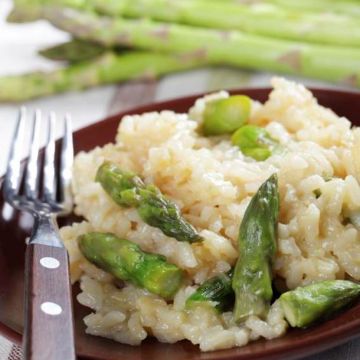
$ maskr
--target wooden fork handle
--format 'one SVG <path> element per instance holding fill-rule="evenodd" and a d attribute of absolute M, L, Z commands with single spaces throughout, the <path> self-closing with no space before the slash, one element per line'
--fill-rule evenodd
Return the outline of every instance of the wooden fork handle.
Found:
<path fill-rule="evenodd" d="M 68 261 L 68 257 L 66 249 L 62 246 L 58 247 L 35 243 L 30 243 L 27 247 L 26 253 L 25 278 L 25 320 L 24 343 L 24 359 L 29 360 L 75 360 L 74 335 L 72 309 L 71 286 L 69 278 Z"/>

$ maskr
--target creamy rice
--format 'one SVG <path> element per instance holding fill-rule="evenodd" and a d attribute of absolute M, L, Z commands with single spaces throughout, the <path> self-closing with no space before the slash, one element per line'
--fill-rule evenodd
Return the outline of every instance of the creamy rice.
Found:
<path fill-rule="evenodd" d="M 205 351 L 242 346 L 260 337 L 271 339 L 286 333 L 287 325 L 278 302 L 274 302 L 266 319 L 251 316 L 245 323 L 239 326 L 234 323 L 231 311 L 220 315 L 207 307 L 184 310 L 184 302 L 197 286 L 213 275 L 228 271 L 237 259 L 237 238 L 239 226 L 249 201 L 260 185 L 274 172 L 278 172 L 281 204 L 278 232 L 278 249 L 274 266 L 274 276 L 284 279 L 289 290 L 318 280 L 352 278 L 360 281 L 360 246 L 359 233 L 353 225 L 344 221 L 345 215 L 360 207 L 360 131 L 351 129 L 348 120 L 319 105 L 310 92 L 300 85 L 276 77 L 273 81 L 274 89 L 265 105 L 253 101 L 250 123 L 264 126 L 287 150 L 259 163 L 245 156 L 231 144 L 228 137 L 204 138 L 197 132 L 206 100 L 230 96 L 224 91 L 197 100 L 188 114 L 177 114 L 171 111 L 156 112 L 124 117 L 121 121 L 115 143 L 78 154 L 75 161 L 73 187 L 76 205 L 75 212 L 87 220 L 61 229 L 61 234 L 70 255 L 72 282 L 79 281 L 82 290 L 77 301 L 93 310 L 84 320 L 89 334 L 107 337 L 126 344 L 137 345 L 148 336 L 155 336 L 159 341 L 172 343 L 186 338 Z M 165 255 L 169 261 L 184 269 L 188 280 L 176 295 L 173 303 L 167 303 L 159 297 L 129 284 L 120 289 L 114 283 L 112 276 L 90 264 L 79 251 L 76 240 L 79 235 L 90 231 L 110 232 L 139 244 L 143 250 Z M 142 176 L 146 183 L 155 183 L 164 193 L 178 204 L 184 215 L 201 233 L 205 240 L 199 244 L 182 243 L 166 236 L 158 229 L 145 224 L 134 209 L 119 208 L 94 180 L 95 172 L 105 159 L 115 162 L 125 169 L 132 170 Z M 317 198 L 314 193 L 318 188 L 322 195 Z"/>

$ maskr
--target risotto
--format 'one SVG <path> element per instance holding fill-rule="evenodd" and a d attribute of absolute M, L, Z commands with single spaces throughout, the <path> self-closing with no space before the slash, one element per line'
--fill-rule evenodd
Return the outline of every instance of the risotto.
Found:
<path fill-rule="evenodd" d="M 240 324 L 234 322 L 233 311 L 217 312 L 210 307 L 185 308 L 186 299 L 206 280 L 216 275 L 228 272 L 235 264 L 238 257 L 237 242 L 239 227 L 250 201 L 262 183 L 274 173 L 278 175 L 280 210 L 277 228 L 277 249 L 272 268 L 275 281 L 290 289 L 324 280 L 343 279 L 360 280 L 360 248 L 359 231 L 348 218 L 360 208 L 360 131 L 353 128 L 348 120 L 319 105 L 311 93 L 301 85 L 276 77 L 272 82 L 274 88 L 265 104 L 252 101 L 248 123 L 263 127 L 284 149 L 261 161 L 245 156 L 237 146 L 233 146 L 228 135 L 206 137 L 198 130 L 202 123 L 206 103 L 230 96 L 224 91 L 199 98 L 187 113 L 181 114 L 166 110 L 124 117 L 120 122 L 115 142 L 77 155 L 74 163 L 73 184 L 76 213 L 86 220 L 61 229 L 61 235 L 69 253 L 72 282 L 80 282 L 81 292 L 76 300 L 91 310 L 84 320 L 89 334 L 106 337 L 127 344 L 138 345 L 148 336 L 156 337 L 161 342 L 173 343 L 185 339 L 199 345 L 202 352 L 245 345 L 250 341 L 260 338 L 272 339 L 285 334 L 288 325 L 278 300 L 274 301 L 265 317 L 253 315 Z M 129 282 L 119 284 L 113 276 L 90 263 L 83 255 L 78 246 L 78 236 L 92 231 L 110 233 L 138 244 L 143 251 L 162 255 L 184 271 L 186 279 L 170 302 Z M 144 222 L 134 207 L 119 207 L 95 180 L 96 171 L 105 159 L 141 176 L 145 184 L 155 184 L 163 194 L 176 203 L 185 219 L 196 228 L 204 241 L 197 243 L 181 242 L 164 234 L 161 230 Z"/>

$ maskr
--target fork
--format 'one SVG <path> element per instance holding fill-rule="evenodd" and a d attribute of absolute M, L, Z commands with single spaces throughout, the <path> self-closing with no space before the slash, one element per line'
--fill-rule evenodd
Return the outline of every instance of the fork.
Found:
<path fill-rule="evenodd" d="M 72 201 L 70 190 L 71 173 L 73 157 L 73 148 L 71 124 L 71 119 L 68 114 L 64 120 L 64 135 L 62 141 L 60 162 L 59 187 L 56 183 L 55 164 L 55 128 L 56 118 L 54 113 L 50 113 L 47 122 L 47 143 L 45 149 L 43 172 L 39 167 L 40 128 L 42 123 L 40 110 L 36 110 L 32 124 L 31 143 L 26 170 L 23 176 L 21 168 L 21 153 L 26 123 L 26 110 L 23 106 L 20 110 L 11 146 L 7 170 L 3 187 L 5 200 L 16 209 L 31 213 L 34 218 L 34 224 L 32 233 L 26 248 L 25 263 L 25 306 L 23 347 L 25 360 L 70 360 L 75 359 L 75 355 L 71 289 L 68 266 L 68 255 L 59 235 L 56 223 L 56 214 L 65 214 L 71 211 Z M 40 192 L 40 183 L 41 171 L 43 173 L 42 190 Z M 20 192 L 22 181 L 24 190 Z M 57 186 L 60 190 L 57 197 Z"/>

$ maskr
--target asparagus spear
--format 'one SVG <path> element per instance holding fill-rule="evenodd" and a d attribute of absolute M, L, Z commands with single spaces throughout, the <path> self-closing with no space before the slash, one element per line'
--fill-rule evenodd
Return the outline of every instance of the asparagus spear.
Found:
<path fill-rule="evenodd" d="M 220 63 L 258 69 L 316 77 L 321 79 L 339 82 L 345 82 L 356 86 L 360 86 L 360 49 L 355 49 L 344 47 L 333 47 L 271 39 L 234 31 L 226 32 L 220 30 L 204 29 L 182 25 L 158 23 L 150 20 L 139 21 L 101 17 L 88 13 L 54 7 L 45 7 L 44 12 L 45 17 L 62 30 L 71 32 L 75 37 L 90 41 L 94 41 L 107 46 L 126 45 L 152 50 L 185 54 L 185 58 L 199 58 L 210 63 Z"/>
<path fill-rule="evenodd" d="M 273 4 L 286 8 L 298 11 L 298 10 L 312 12 L 319 12 L 325 14 L 329 13 L 334 14 L 343 14 L 352 17 L 357 17 L 360 15 L 360 11 L 359 2 L 356 0 L 343 0 L 339 1 L 329 0 L 319 0 L 315 1 L 309 0 L 294 1 L 282 0 L 263 0 L 264 3 L 268 3 Z M 229 0 L 233 2 L 238 0 Z"/>
<path fill-rule="evenodd" d="M 300 11 L 308 13 L 319 13 L 330 17 L 334 14 L 341 14 L 350 17 L 357 18 L 360 14 L 360 10 L 358 0 L 319 0 L 315 1 L 309 0 L 296 1 L 280 0 L 255 0 L 253 4 L 254 7 L 260 10 L 269 6 L 274 6 L 296 12 Z M 211 2 L 219 3 L 236 4 L 243 3 L 252 5 L 246 0 L 211 0 Z"/>
<path fill-rule="evenodd" d="M 201 237 L 197 232 L 195 228 L 183 218 L 179 209 L 176 204 L 162 195 L 159 189 L 152 185 L 150 185 L 143 189 L 139 189 L 139 193 L 141 200 L 137 209 L 140 216 L 147 224 L 158 228 L 166 235 L 174 238 L 180 241 L 184 241 L 192 243 L 202 241 Z"/>
<path fill-rule="evenodd" d="M 310 325 L 320 319 L 328 316 L 347 305 L 360 296 L 360 285 L 350 281 L 342 280 L 329 280 L 313 284 L 303 287 L 299 287 L 294 290 L 283 293 L 280 297 L 280 302 L 285 314 L 285 317 L 292 327 L 305 327 Z"/>
<path fill-rule="evenodd" d="M 40 50 L 39 54 L 44 57 L 51 60 L 60 61 L 76 62 L 88 60 L 92 59 L 106 52 L 106 48 L 98 44 L 84 41 L 76 39 L 72 39 L 71 41 Z"/>
<path fill-rule="evenodd" d="M 14 6 L 8 15 L 6 20 L 12 23 L 16 23 L 31 22 L 39 19 L 42 15 L 42 9 L 39 3 L 36 2 L 30 3 L 29 0 L 14 0 L 13 3 Z"/>
<path fill-rule="evenodd" d="M 301 12 L 270 5 L 262 6 L 260 12 L 258 7 L 237 2 L 236 4 L 203 0 L 186 0 L 169 2 L 168 0 L 141 0 L 117 1 L 90 0 L 86 3 L 93 4 L 98 11 L 110 16 L 148 17 L 160 21 L 181 23 L 198 26 L 230 30 L 239 30 L 251 33 L 272 37 L 344 46 L 360 47 L 360 22 L 352 18 L 340 16 L 335 13 L 328 17 L 322 14 Z M 70 3 L 76 3 L 73 1 L 66 1 Z"/>
<path fill-rule="evenodd" d="M 265 160 L 272 155 L 275 150 L 279 147 L 279 143 L 274 139 L 270 135 L 265 129 L 257 126 L 251 125 L 246 125 L 241 127 L 233 134 L 231 139 L 233 144 L 238 146 L 244 155 L 254 158 L 256 160 L 261 161 Z"/>
<path fill-rule="evenodd" d="M 185 241 L 191 243 L 201 241 L 202 239 L 194 227 L 183 218 L 177 205 L 163 195 L 158 188 L 153 185 L 145 185 L 140 177 L 130 172 L 124 171 L 114 164 L 109 162 L 105 162 L 99 168 L 97 172 L 96 179 L 112 199 L 119 205 L 123 207 L 136 207 L 139 214 L 143 221 L 150 225 L 158 228 L 167 236 L 173 237 L 179 241 Z"/>
<path fill-rule="evenodd" d="M 238 241 L 239 257 L 235 266 L 232 284 L 235 294 L 234 320 L 238 322 L 242 321 L 251 315 L 265 316 L 268 310 L 273 295 L 271 282 L 272 276 L 271 266 L 276 250 L 276 233 L 277 221 L 279 210 L 279 199 L 277 179 L 276 173 L 266 180 L 262 185 L 252 199 L 246 210 L 245 214 L 240 227 Z"/>
<path fill-rule="evenodd" d="M 233 270 L 231 270 L 227 273 L 220 274 L 207 280 L 202 284 L 198 288 L 186 301 L 186 306 L 189 307 L 200 304 L 206 304 L 214 307 L 220 312 L 226 311 L 230 307 L 234 304 L 234 293 L 231 284 L 231 279 L 233 274 Z"/>
<path fill-rule="evenodd" d="M 110 233 L 91 232 L 80 236 L 78 240 L 80 250 L 89 261 L 104 270 L 110 273 L 119 279 L 132 282 L 136 285 L 145 289 L 166 299 L 171 299 L 178 290 L 182 283 L 183 275 L 182 270 L 175 265 L 167 262 L 165 257 L 160 255 L 143 252 L 138 245 L 127 240 L 121 239 Z"/>
<path fill-rule="evenodd" d="M 33 98 L 69 91 L 76 91 L 104 84 L 113 83 L 135 79 L 154 77 L 159 77 L 168 73 L 194 68 L 204 64 L 204 60 L 197 58 L 189 58 L 185 59 L 178 56 L 140 51 L 132 51 L 118 55 L 111 52 L 107 52 L 100 56 L 88 61 L 72 64 L 67 67 L 50 72 L 38 72 L 21 75 L 10 76 L 0 78 L 0 102 L 7 102 L 24 101 Z"/>
<path fill-rule="evenodd" d="M 242 95 L 235 95 L 228 98 L 211 101 L 206 103 L 203 116 L 203 125 L 202 129 L 205 135 L 215 135 L 231 133 L 246 123 L 250 115 L 251 101 L 249 97 Z"/>
<path fill-rule="evenodd" d="M 271 5 L 261 6 L 261 12 L 258 6 L 251 6 L 247 4 L 201 0 L 184 0 L 180 1 L 156 0 L 136 0 L 114 1 L 92 0 L 85 1 L 73 0 L 58 0 L 56 4 L 82 9 L 92 9 L 113 17 L 123 16 L 136 18 L 147 17 L 157 20 L 168 22 L 180 23 L 204 27 L 231 30 L 239 30 L 251 33 L 272 37 L 344 46 L 360 47 L 360 22 L 356 19 L 334 14 L 327 16 L 299 11 L 294 11 Z M 52 4 L 53 0 L 40 0 L 44 3 Z"/>

